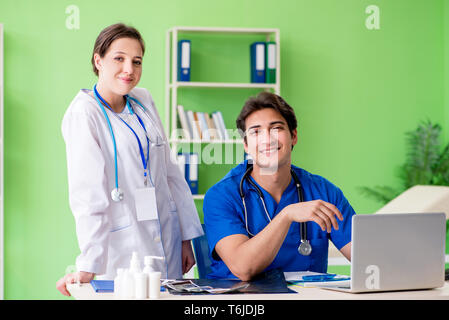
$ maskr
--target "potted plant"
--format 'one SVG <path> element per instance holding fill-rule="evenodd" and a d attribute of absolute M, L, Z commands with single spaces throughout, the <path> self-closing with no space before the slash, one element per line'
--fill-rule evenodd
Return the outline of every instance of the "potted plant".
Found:
<path fill-rule="evenodd" d="M 449 144 L 443 147 L 441 146 L 440 141 L 441 128 L 439 124 L 434 124 L 428 120 L 419 124 L 417 128 L 413 131 L 406 132 L 407 152 L 405 163 L 398 169 L 398 176 L 401 180 L 401 184 L 400 188 L 394 188 L 389 186 L 359 187 L 359 191 L 364 195 L 385 204 L 396 197 L 409 188 L 416 185 L 432 185 L 449 186 Z M 449 228 L 449 219 L 446 223 L 447 231 Z"/>

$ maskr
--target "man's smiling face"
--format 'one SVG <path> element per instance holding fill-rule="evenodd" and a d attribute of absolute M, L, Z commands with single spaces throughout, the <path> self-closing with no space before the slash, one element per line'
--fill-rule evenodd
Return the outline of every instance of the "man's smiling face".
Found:
<path fill-rule="evenodd" d="M 297 130 L 290 131 L 285 118 L 273 108 L 266 108 L 252 112 L 245 120 L 246 134 L 246 141 L 244 145 L 245 151 L 254 159 L 254 164 L 262 168 L 270 169 L 276 171 L 278 168 L 291 162 L 291 152 L 292 148 L 297 142 Z"/>

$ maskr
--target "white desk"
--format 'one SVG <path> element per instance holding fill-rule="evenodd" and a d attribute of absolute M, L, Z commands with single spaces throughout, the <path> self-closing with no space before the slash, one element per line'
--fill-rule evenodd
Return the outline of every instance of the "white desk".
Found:
<path fill-rule="evenodd" d="M 392 292 L 364 293 L 355 294 L 340 292 L 317 288 L 304 288 L 293 286 L 288 287 L 298 292 L 298 294 L 232 294 L 210 295 L 173 295 L 167 292 L 161 292 L 160 300 L 361 300 L 374 300 L 378 299 L 385 300 L 449 300 L 449 282 L 446 281 L 444 286 L 436 289 Z M 90 284 L 82 284 L 79 286 L 76 284 L 68 284 L 67 289 L 76 300 L 115 300 L 113 293 L 96 293 Z"/>

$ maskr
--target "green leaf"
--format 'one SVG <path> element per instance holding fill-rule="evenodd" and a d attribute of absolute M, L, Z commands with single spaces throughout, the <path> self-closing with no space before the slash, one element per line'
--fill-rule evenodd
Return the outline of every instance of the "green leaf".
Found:
<path fill-rule="evenodd" d="M 435 179 L 435 185 L 449 185 L 449 143 L 442 151 L 436 164 L 432 170 L 434 174 L 439 179 Z"/>
<path fill-rule="evenodd" d="M 440 126 L 437 124 L 432 124 L 429 120 L 420 124 L 417 129 L 406 133 L 407 149 L 407 154 L 405 166 L 407 180 L 406 185 L 408 187 L 419 184 L 424 185 L 431 183 L 433 175 L 432 168 L 436 166 L 440 158 L 439 153 L 439 137 L 441 130 Z"/>
<path fill-rule="evenodd" d="M 387 186 L 376 186 L 372 188 L 362 186 L 357 188 L 362 194 L 384 204 L 385 204 L 393 199 L 401 193 L 399 191 Z"/>
<path fill-rule="evenodd" d="M 394 198 L 404 191 L 416 185 L 440 185 L 449 186 L 449 145 L 448 143 L 440 153 L 441 148 L 439 139 L 441 132 L 441 127 L 437 124 L 433 124 L 428 120 L 420 123 L 416 129 L 412 131 L 406 132 L 406 162 L 397 169 L 397 176 L 401 182 L 402 188 L 399 190 L 384 186 L 377 186 L 373 188 L 367 187 L 358 187 L 359 191 L 364 195 L 383 203 L 386 203 Z"/>

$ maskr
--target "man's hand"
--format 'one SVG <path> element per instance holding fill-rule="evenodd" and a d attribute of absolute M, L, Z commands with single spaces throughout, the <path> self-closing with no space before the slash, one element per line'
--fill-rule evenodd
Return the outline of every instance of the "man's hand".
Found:
<path fill-rule="evenodd" d="M 338 230 L 338 223 L 336 217 L 341 221 L 343 220 L 343 216 L 336 206 L 330 203 L 326 202 L 322 200 L 314 200 L 312 201 L 296 203 L 290 205 L 285 208 L 286 212 L 284 213 L 287 215 L 291 222 L 299 222 L 314 221 L 320 226 L 323 231 L 330 233 L 333 225 L 335 230 Z"/>
<path fill-rule="evenodd" d="M 193 251 L 191 245 L 191 241 L 189 240 L 185 240 L 187 241 L 182 241 L 182 273 L 184 274 L 188 272 L 195 264 L 195 261 Z"/>
<path fill-rule="evenodd" d="M 67 289 L 66 285 L 70 283 L 78 283 L 76 282 L 85 283 L 89 283 L 94 278 L 95 274 L 93 273 L 86 272 L 80 271 L 81 272 L 70 273 L 66 275 L 59 280 L 58 280 L 56 284 L 56 288 L 64 295 L 66 296 L 70 296 L 70 294 L 68 290 Z"/>

